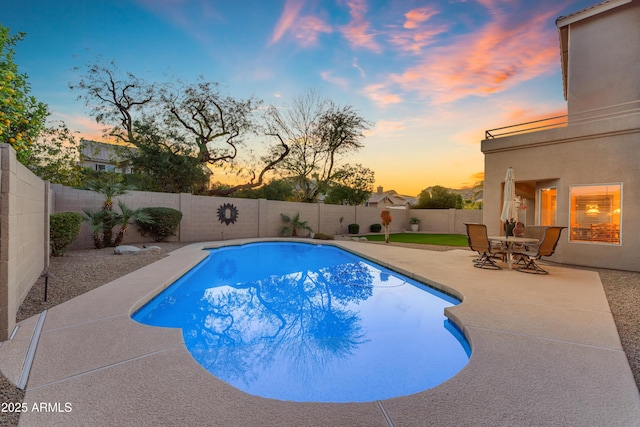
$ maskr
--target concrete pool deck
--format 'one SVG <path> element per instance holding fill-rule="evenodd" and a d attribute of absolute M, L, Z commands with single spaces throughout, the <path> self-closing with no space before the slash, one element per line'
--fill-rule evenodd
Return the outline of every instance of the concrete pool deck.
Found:
<path fill-rule="evenodd" d="M 187 353 L 180 330 L 146 326 L 131 320 L 129 314 L 204 258 L 203 247 L 218 247 L 222 242 L 200 243 L 183 247 L 161 260 L 22 322 L 14 337 L 0 346 L 0 371 L 16 384 L 27 379 L 23 366 L 33 337 L 38 338 L 25 389 L 26 412 L 20 418 L 20 426 L 202 425 L 211 426 L 429 426 L 508 426 L 557 425 L 568 426 L 640 426 L 640 396 L 624 353 L 598 273 L 549 265 L 549 276 L 523 274 L 505 269 L 496 271 L 473 268 L 469 250 L 440 252 L 348 241 L 329 242 L 461 297 L 463 303 L 448 310 L 448 316 L 460 326 L 471 343 L 473 353 L 468 365 L 456 376 L 438 387 L 412 395 L 368 403 L 329 404 L 276 401 L 246 394 L 210 375 Z M 249 241 L 228 241 L 224 244 L 237 244 Z"/>

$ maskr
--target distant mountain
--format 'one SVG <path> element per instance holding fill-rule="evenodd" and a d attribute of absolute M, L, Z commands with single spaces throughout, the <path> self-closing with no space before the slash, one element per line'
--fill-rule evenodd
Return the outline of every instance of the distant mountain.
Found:
<path fill-rule="evenodd" d="M 473 189 L 467 188 L 465 189 L 452 189 L 451 191 L 455 193 L 463 195 L 462 196 L 463 200 L 473 200 L 475 191 Z"/>
<path fill-rule="evenodd" d="M 473 189 L 469 188 L 465 188 L 463 189 L 449 189 L 450 191 L 454 193 L 459 194 L 462 196 L 463 200 L 473 200 L 475 191 Z M 432 190 L 433 186 L 427 188 L 427 190 Z"/>

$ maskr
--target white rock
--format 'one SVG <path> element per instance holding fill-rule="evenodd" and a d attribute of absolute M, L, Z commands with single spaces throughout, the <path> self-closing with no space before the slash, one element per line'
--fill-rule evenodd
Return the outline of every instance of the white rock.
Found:
<path fill-rule="evenodd" d="M 114 254 L 120 255 L 129 254 L 133 254 L 137 253 L 142 250 L 141 249 L 137 247 L 129 245 L 121 245 L 114 248 Z"/>
<path fill-rule="evenodd" d="M 114 254 L 119 255 L 128 255 L 135 254 L 135 255 L 143 253 L 153 253 L 158 254 L 161 252 L 161 248 L 158 246 L 152 246 L 141 248 L 135 246 L 129 245 L 119 245 L 114 250 Z"/>

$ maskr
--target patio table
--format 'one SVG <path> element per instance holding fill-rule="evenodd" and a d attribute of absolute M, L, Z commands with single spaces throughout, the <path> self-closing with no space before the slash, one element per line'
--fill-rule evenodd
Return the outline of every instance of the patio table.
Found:
<path fill-rule="evenodd" d="M 489 241 L 498 242 L 502 242 L 506 243 L 507 249 L 507 262 L 509 270 L 512 270 L 512 265 L 513 245 L 517 243 L 526 244 L 530 244 L 539 243 L 539 239 L 531 238 L 520 237 L 510 236 L 488 236 Z"/>

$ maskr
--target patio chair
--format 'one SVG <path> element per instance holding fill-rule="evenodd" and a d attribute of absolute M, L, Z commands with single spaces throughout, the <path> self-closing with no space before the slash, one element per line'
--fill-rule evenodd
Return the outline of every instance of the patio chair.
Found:
<path fill-rule="evenodd" d="M 524 251 L 531 251 L 536 250 L 542 241 L 546 230 L 549 226 L 539 226 L 533 225 L 525 228 L 523 237 L 528 238 L 533 238 L 539 241 L 538 243 L 517 243 L 513 245 L 514 260 L 516 264 L 526 265 L 528 258 L 523 255 L 516 255 L 517 253 L 521 253 Z"/>
<path fill-rule="evenodd" d="M 480 255 L 479 257 L 473 260 L 475 266 L 473 267 L 491 269 L 501 269 L 492 258 L 499 256 L 499 257 L 504 258 L 505 254 L 505 248 L 501 245 L 494 245 L 489 241 L 487 231 L 486 225 L 482 224 L 469 223 L 465 223 L 469 247 Z"/>
<path fill-rule="evenodd" d="M 550 256 L 554 253 L 562 231 L 566 227 L 555 226 L 545 227 L 540 243 L 536 245 L 526 247 L 524 250 L 514 251 L 514 254 L 519 255 L 525 258 L 525 266 L 516 269 L 516 271 L 537 274 L 549 274 L 546 270 L 542 269 L 536 261 L 541 259 L 544 256 Z"/>

